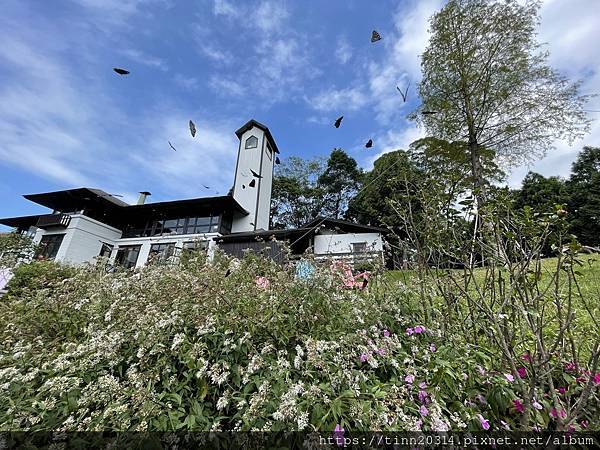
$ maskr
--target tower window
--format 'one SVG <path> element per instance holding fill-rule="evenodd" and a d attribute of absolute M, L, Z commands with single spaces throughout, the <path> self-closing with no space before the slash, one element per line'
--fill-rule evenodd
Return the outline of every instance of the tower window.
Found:
<path fill-rule="evenodd" d="M 267 146 L 266 150 L 269 160 L 272 160 L 273 151 L 270 145 L 267 142 Z"/>
<path fill-rule="evenodd" d="M 257 148 L 258 144 L 258 141 L 257 137 L 253 136 L 250 136 L 246 141 L 245 145 L 245 149 Z"/>

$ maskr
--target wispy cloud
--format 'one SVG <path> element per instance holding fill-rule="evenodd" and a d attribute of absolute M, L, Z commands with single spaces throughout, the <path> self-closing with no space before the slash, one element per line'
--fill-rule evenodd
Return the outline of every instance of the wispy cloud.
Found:
<path fill-rule="evenodd" d="M 335 55 L 336 59 L 342 64 L 348 63 L 352 57 L 353 51 L 352 47 L 348 41 L 346 37 L 339 37 L 337 40 Z"/>
<path fill-rule="evenodd" d="M 324 91 L 311 98 L 307 98 L 306 101 L 315 109 L 321 111 L 354 111 L 358 110 L 367 104 L 368 100 L 367 96 L 358 88 L 348 88 L 344 89 L 333 89 Z"/>
<path fill-rule="evenodd" d="M 163 71 L 168 71 L 168 66 L 164 60 L 160 58 L 147 54 L 139 50 L 131 48 L 126 49 L 121 49 L 118 53 L 135 62 L 144 65 L 157 68 Z"/>

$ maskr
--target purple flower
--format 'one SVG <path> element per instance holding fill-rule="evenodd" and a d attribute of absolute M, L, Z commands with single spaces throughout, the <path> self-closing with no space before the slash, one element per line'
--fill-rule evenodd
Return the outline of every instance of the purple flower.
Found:
<path fill-rule="evenodd" d="M 531 362 L 531 356 L 529 352 L 525 352 L 521 357 L 521 359 L 527 362 Z"/>
<path fill-rule="evenodd" d="M 342 428 L 340 424 L 337 424 L 334 430 L 333 435 L 335 439 L 336 443 L 337 446 L 340 447 L 344 445 L 344 440 L 343 438 L 345 430 Z"/>
<path fill-rule="evenodd" d="M 383 334 L 385 337 L 389 337 L 390 336 L 390 332 L 386 329 L 384 329 Z"/>
<path fill-rule="evenodd" d="M 427 397 L 428 395 L 426 391 L 422 390 L 421 389 L 418 393 L 418 396 L 420 403 L 424 403 L 427 401 Z"/>
<path fill-rule="evenodd" d="M 600 385 L 600 372 L 599 372 L 595 374 L 594 373 L 593 380 L 594 384 L 599 385 Z"/>
<path fill-rule="evenodd" d="M 465 379 L 465 382 L 468 378 L 468 375 L 466 373 L 462 373 L 462 377 L 464 381 Z"/>
<path fill-rule="evenodd" d="M 480 422 L 481 427 L 486 431 L 490 429 L 490 425 L 488 420 L 487 420 L 480 414 L 477 415 L 477 416 Z"/>
<path fill-rule="evenodd" d="M 424 382 L 419 383 L 419 385 L 418 385 L 420 389 L 424 390 L 427 386 L 427 383 L 423 381 Z"/>
<path fill-rule="evenodd" d="M 426 416 L 427 416 L 429 412 L 425 405 L 422 405 L 420 408 L 419 413 L 420 411 L 421 416 L 425 417 Z"/>
<path fill-rule="evenodd" d="M 514 382 L 514 376 L 510 374 L 504 374 L 505 378 L 510 382 Z"/>
<path fill-rule="evenodd" d="M 516 399 L 512 401 L 515 408 L 518 413 L 523 413 L 525 410 L 524 406 L 520 400 L 518 399 Z"/>
<path fill-rule="evenodd" d="M 556 409 L 557 408 L 552 408 L 550 411 L 550 416 L 554 418 L 558 418 L 559 414 L 561 418 L 564 418 L 566 415 L 566 413 L 562 408 L 559 413 Z"/>
<path fill-rule="evenodd" d="M 533 407 L 538 410 L 542 410 L 543 408 L 543 407 L 538 401 L 534 401 L 532 404 Z"/>
<path fill-rule="evenodd" d="M 420 334 L 424 332 L 425 331 L 424 327 L 420 326 L 416 326 L 414 329 L 414 333 L 416 334 Z"/>
<path fill-rule="evenodd" d="M 564 394 L 566 391 L 566 387 L 560 387 L 557 389 L 560 394 Z"/>
<path fill-rule="evenodd" d="M 365 353 L 362 353 L 360 356 L 360 361 L 364 363 L 365 362 L 368 360 L 369 355 Z"/>
<path fill-rule="evenodd" d="M 581 428 L 584 429 L 588 427 L 589 425 L 589 421 L 584 419 L 580 423 Z"/>
<path fill-rule="evenodd" d="M 409 336 L 413 334 L 414 334 L 414 329 L 412 328 L 407 328 L 406 331 L 406 335 Z"/>
<path fill-rule="evenodd" d="M 411 384 L 413 383 L 415 379 L 414 375 L 413 375 L 410 374 L 405 377 L 405 382 L 409 384 Z"/>
<path fill-rule="evenodd" d="M 433 344 L 434 343 L 430 344 L 429 349 L 431 353 L 436 352 L 436 350 L 437 350 L 435 345 Z"/>
<path fill-rule="evenodd" d="M 511 429 L 509 425 L 509 424 L 502 420 L 501 419 L 501 424 L 504 429 L 509 430 Z"/>
<path fill-rule="evenodd" d="M 385 350 L 383 349 L 377 349 L 376 352 L 380 355 L 382 356 L 385 355 Z"/>
<path fill-rule="evenodd" d="M 517 370 L 518 374 L 520 378 L 525 378 L 527 373 L 525 367 L 518 367 Z"/>

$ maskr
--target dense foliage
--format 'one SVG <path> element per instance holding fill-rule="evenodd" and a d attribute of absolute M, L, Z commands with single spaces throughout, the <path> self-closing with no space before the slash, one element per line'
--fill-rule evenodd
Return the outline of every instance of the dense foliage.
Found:
<path fill-rule="evenodd" d="M 346 289 L 338 273 L 323 265 L 309 282 L 295 279 L 293 271 L 250 255 L 240 262 L 220 256 L 211 264 L 201 255 L 188 259 L 183 266 L 145 268 L 140 271 L 105 272 L 104 265 L 66 269 L 45 261 L 20 266 L 9 294 L 0 301 L 0 430 L 332 430 L 337 424 L 348 430 L 398 429 L 415 430 L 509 429 L 521 427 L 523 400 L 516 386 L 534 376 L 522 343 L 523 359 L 516 373 L 490 344 L 468 342 L 450 320 L 422 315 L 422 288 L 416 280 L 393 281 L 379 277 L 364 290 Z M 553 376 L 562 402 L 575 402 L 588 381 L 600 385 L 600 375 L 586 372 L 585 362 L 562 369 L 563 361 L 555 361 Z M 563 410 L 555 411 L 552 396 L 541 386 L 533 387 L 533 417 L 526 427 L 548 427 Z M 589 406 L 569 426 L 576 428 L 598 428 L 598 387 L 594 388 Z"/>

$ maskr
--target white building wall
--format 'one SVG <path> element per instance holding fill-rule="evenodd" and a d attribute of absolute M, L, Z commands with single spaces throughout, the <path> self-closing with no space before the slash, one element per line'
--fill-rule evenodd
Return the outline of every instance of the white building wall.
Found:
<path fill-rule="evenodd" d="M 347 254 L 352 253 L 352 243 L 357 243 L 366 242 L 367 252 L 379 252 L 383 251 L 383 241 L 380 233 L 349 233 L 345 234 L 318 234 L 314 236 L 314 254 L 318 256 L 341 254 Z"/>
<path fill-rule="evenodd" d="M 235 215 L 232 226 L 232 232 L 243 232 L 261 229 L 268 230 L 269 226 L 272 182 L 275 154 L 269 154 L 267 147 L 267 141 L 264 131 L 257 127 L 253 127 L 242 134 L 240 141 L 233 193 L 234 199 L 245 209 L 250 213 L 246 216 Z M 257 148 L 245 149 L 246 140 L 253 135 L 258 138 Z M 252 175 L 251 169 L 264 178 L 256 178 Z M 249 183 L 255 178 L 256 187 L 250 187 Z"/>
<path fill-rule="evenodd" d="M 52 229 L 48 230 L 38 229 L 34 239 L 34 243 L 38 244 L 43 236 L 48 235 L 63 234 L 65 235 L 55 258 L 55 260 L 67 263 L 76 264 L 87 262 L 93 262 L 95 257 L 99 255 L 103 243 L 114 245 L 121 235 L 121 231 L 108 225 L 102 223 L 96 220 L 80 214 L 73 214 L 69 225 L 66 229 L 60 228 Z"/>

